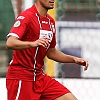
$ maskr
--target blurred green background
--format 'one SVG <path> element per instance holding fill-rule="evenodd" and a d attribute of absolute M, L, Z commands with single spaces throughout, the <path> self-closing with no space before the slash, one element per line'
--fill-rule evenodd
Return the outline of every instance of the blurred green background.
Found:
<path fill-rule="evenodd" d="M 12 26 L 14 22 L 15 16 L 12 5 L 10 0 L 0 0 L 0 75 L 1 77 L 5 77 L 6 72 L 8 67 L 8 63 L 11 57 L 12 52 L 10 51 L 12 50 L 7 51 L 5 46 L 6 36 L 9 32 L 11 27 Z"/>

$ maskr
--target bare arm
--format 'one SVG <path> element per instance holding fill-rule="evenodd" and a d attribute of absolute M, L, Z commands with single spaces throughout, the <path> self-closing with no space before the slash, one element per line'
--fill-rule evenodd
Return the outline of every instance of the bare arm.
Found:
<path fill-rule="evenodd" d="M 48 53 L 47 51 L 47 56 L 48 58 L 58 62 L 67 63 L 74 63 L 85 66 L 84 70 L 87 70 L 88 66 L 88 62 L 85 60 L 84 59 L 73 56 L 67 55 L 58 50 L 54 48 L 49 48 Z"/>
<path fill-rule="evenodd" d="M 38 46 L 42 46 L 46 48 L 47 48 L 49 44 L 48 40 L 50 39 L 46 38 L 42 38 L 32 42 L 24 41 L 19 40 L 18 38 L 14 36 L 9 36 L 11 37 L 8 37 L 6 44 L 6 48 L 9 49 L 17 50 L 21 50 L 29 48 L 33 48 Z"/>

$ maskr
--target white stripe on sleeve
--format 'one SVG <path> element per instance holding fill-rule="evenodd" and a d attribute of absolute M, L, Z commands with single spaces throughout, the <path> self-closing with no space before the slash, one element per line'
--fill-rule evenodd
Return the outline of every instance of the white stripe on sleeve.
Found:
<path fill-rule="evenodd" d="M 7 35 L 7 39 L 9 36 L 14 36 L 18 38 L 20 37 L 16 34 L 14 33 L 10 33 Z"/>

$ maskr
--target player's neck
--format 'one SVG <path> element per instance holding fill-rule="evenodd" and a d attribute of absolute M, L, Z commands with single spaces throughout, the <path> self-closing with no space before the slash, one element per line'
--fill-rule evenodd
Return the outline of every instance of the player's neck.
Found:
<path fill-rule="evenodd" d="M 37 10 L 41 16 L 46 16 L 48 11 L 48 10 L 41 6 L 42 5 L 36 4 L 35 5 L 37 9 Z"/>

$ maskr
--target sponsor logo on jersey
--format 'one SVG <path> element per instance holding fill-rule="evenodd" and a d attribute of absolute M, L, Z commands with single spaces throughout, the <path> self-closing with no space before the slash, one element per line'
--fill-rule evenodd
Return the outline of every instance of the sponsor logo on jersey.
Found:
<path fill-rule="evenodd" d="M 53 35 L 52 31 L 42 30 L 40 30 L 40 37 L 38 38 L 41 38 L 46 37 L 50 39 L 49 42 L 51 42 L 53 37 Z"/>
<path fill-rule="evenodd" d="M 24 19 L 25 17 L 24 16 L 20 16 L 16 19 Z"/>
<path fill-rule="evenodd" d="M 14 27 L 19 27 L 21 23 L 20 21 L 16 21 L 14 25 Z"/>
<path fill-rule="evenodd" d="M 49 23 L 45 21 L 41 21 L 43 22 L 42 23 L 47 24 Z"/>

